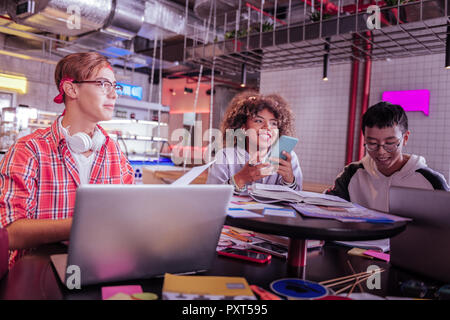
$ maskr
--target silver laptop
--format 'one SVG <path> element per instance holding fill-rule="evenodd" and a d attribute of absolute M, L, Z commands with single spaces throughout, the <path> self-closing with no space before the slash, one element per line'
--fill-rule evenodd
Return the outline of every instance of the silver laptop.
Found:
<path fill-rule="evenodd" d="M 74 268 L 66 269 L 70 266 L 79 266 L 81 285 L 161 276 L 165 273 L 185 273 L 206 270 L 210 267 L 216 253 L 216 248 L 233 188 L 227 185 L 195 185 L 181 186 L 159 185 L 82 185 L 77 190 L 76 201 L 69 245 L 68 255 L 57 255 L 51 257 L 61 279 L 66 284 L 66 276 L 71 276 Z"/>
<path fill-rule="evenodd" d="M 441 281 L 450 282 L 450 257 L 449 253 L 450 239 L 450 192 L 435 190 L 429 190 L 395 187 L 390 188 L 390 213 L 397 215 L 408 217 L 414 219 L 408 225 L 405 231 L 396 236 L 391 239 L 391 255 L 390 259 L 392 264 Z"/>

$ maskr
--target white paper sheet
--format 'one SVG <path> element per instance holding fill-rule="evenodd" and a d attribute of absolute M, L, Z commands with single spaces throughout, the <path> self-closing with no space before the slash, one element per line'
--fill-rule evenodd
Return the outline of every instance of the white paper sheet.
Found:
<path fill-rule="evenodd" d="M 194 180 L 203 172 L 211 166 L 217 160 L 214 160 L 209 163 L 202 166 L 198 166 L 194 167 L 189 171 L 171 184 L 174 185 L 179 185 L 177 186 L 183 185 L 187 185 L 191 183 Z"/>
<path fill-rule="evenodd" d="M 232 217 L 235 218 L 262 218 L 263 216 L 263 215 L 255 213 L 251 211 L 243 209 L 228 209 L 227 214 Z"/>
<path fill-rule="evenodd" d="M 295 210 L 291 209 L 279 208 L 280 209 L 269 208 L 265 208 L 263 212 L 264 215 L 278 216 L 283 217 L 294 217 L 295 219 L 296 215 Z"/>

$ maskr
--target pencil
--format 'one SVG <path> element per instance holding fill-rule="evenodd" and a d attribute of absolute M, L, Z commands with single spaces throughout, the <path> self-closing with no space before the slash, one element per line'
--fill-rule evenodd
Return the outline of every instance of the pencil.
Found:
<path fill-rule="evenodd" d="M 222 232 L 222 234 L 229 236 L 241 241 L 247 242 L 251 242 L 251 240 L 246 237 L 242 236 L 241 235 L 228 232 Z"/>

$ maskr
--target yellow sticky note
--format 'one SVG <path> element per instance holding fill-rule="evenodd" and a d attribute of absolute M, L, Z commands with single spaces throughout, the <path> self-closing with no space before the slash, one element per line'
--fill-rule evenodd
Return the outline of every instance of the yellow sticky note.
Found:
<path fill-rule="evenodd" d="M 346 252 L 350 255 L 359 256 L 370 259 L 373 259 L 373 257 L 365 255 L 364 252 L 368 250 L 366 249 L 358 248 L 354 248 Z"/>
<path fill-rule="evenodd" d="M 108 298 L 107 300 L 133 300 L 131 296 L 127 294 L 122 293 L 118 293 Z"/>

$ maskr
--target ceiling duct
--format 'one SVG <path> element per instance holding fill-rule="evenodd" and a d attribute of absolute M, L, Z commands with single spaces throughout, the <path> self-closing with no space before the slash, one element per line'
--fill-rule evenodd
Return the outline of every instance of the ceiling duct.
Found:
<path fill-rule="evenodd" d="M 200 18 L 205 19 L 209 19 L 210 8 L 213 4 L 215 0 L 196 0 L 194 6 L 194 13 Z M 238 9 L 239 1 L 229 0 L 228 1 L 224 0 L 216 0 L 216 15 L 220 15 L 227 12 L 233 11 Z"/>
<path fill-rule="evenodd" d="M 37 0 L 33 1 L 16 1 L 15 3 L 11 1 L 8 7 L 8 12 L 11 18 L 17 23 L 33 27 L 37 29 L 57 34 L 69 36 L 76 36 L 102 28 L 110 17 L 113 6 L 113 0 L 98 0 L 94 1 L 88 0 Z M 26 13 L 25 5 L 32 2 L 34 8 L 29 7 Z M 75 14 L 79 13 L 79 20 L 76 20 Z M 79 25 L 74 23 L 78 21 Z"/>
<path fill-rule="evenodd" d="M 144 23 L 138 35 L 145 38 L 153 40 L 156 37 L 161 38 L 167 38 L 176 35 L 182 35 L 186 34 L 186 25 L 185 12 L 182 8 L 165 1 L 147 0 L 145 4 Z"/>
<path fill-rule="evenodd" d="M 117 58 L 126 61 L 125 66 L 137 68 L 149 63 L 148 59 L 138 58 L 139 62 L 133 61 L 132 57 L 137 56 L 134 51 L 132 39 L 137 36 L 152 40 L 156 38 L 165 39 L 178 35 L 191 35 L 193 25 L 202 26 L 203 22 L 191 14 L 188 14 L 188 23 L 186 23 L 186 12 L 184 7 L 174 3 L 162 0 L 42 0 L 28 1 L 18 0 L 8 2 L 8 13 L 17 24 L 56 34 L 72 37 L 71 44 L 63 46 L 58 46 L 57 50 L 64 53 L 84 51 L 88 49 L 98 50 L 111 58 Z M 74 16 L 78 13 L 79 24 L 78 28 L 74 28 Z M 163 67 L 168 65 L 162 62 L 157 64 Z"/>
<path fill-rule="evenodd" d="M 111 46 L 126 50 L 125 51 L 121 50 L 117 51 L 126 54 L 133 53 L 120 43 L 122 40 L 130 40 L 135 37 L 142 26 L 144 21 L 144 1 L 126 0 L 117 0 L 113 2 L 113 10 L 109 18 L 101 29 L 95 31 L 81 36 L 80 38 L 75 41 L 78 44 L 98 49 L 104 49 Z"/>
<path fill-rule="evenodd" d="M 75 0 L 44 0 L 26 1 L 20 0 L 15 2 L 10 2 L 8 11 L 13 20 L 18 23 L 56 34 L 68 36 L 85 36 L 92 32 L 101 30 L 103 35 L 99 37 L 107 37 L 103 34 L 114 35 L 116 40 L 130 39 L 137 35 L 152 40 L 157 36 L 165 38 L 186 33 L 185 11 L 181 6 L 167 1 L 155 0 Z M 80 16 L 79 28 L 73 28 L 74 15 L 78 12 Z M 18 10 L 26 11 L 23 6 L 27 3 L 33 3 L 33 10 L 18 14 Z M 189 16 L 189 24 L 202 23 L 199 19 Z"/>

